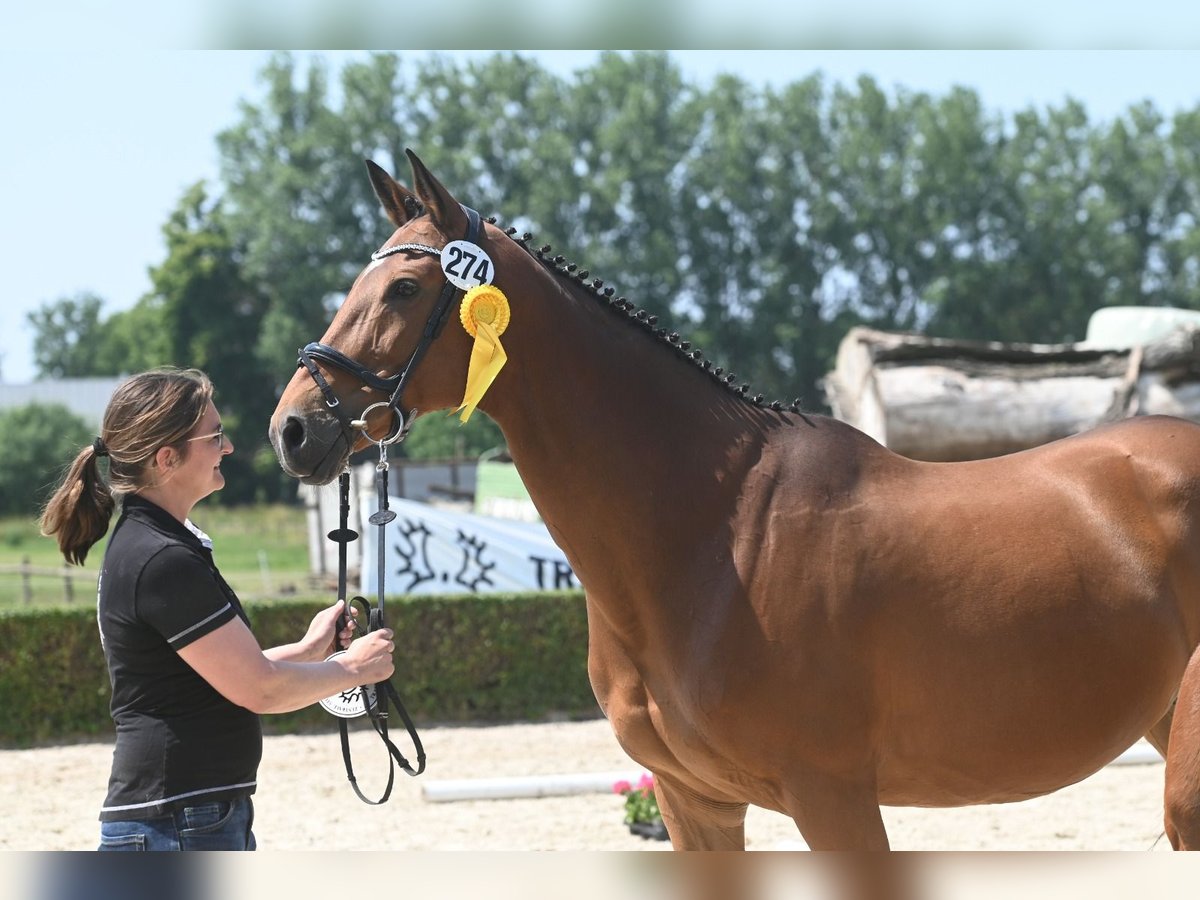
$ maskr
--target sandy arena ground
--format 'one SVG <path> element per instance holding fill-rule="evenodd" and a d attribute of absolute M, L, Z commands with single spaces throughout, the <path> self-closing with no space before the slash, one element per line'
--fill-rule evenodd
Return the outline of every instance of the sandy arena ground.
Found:
<path fill-rule="evenodd" d="M 641 774 L 616 743 L 606 721 L 420 729 L 429 760 L 426 773 L 415 779 L 400 773 L 390 802 L 377 808 L 359 801 L 346 781 L 337 734 L 267 737 L 259 777 L 254 830 L 261 850 L 358 850 L 375 847 L 384 833 L 390 850 L 667 850 L 670 844 L 633 837 L 622 824 L 622 798 L 610 793 L 524 799 L 431 802 L 423 798 L 423 785 L 448 780 L 518 776 L 618 772 Z M 1162 832 L 1163 764 L 1111 765 L 1082 783 L 1049 796 L 1016 804 L 944 810 L 883 809 L 893 847 L 902 850 L 1170 850 Z M 97 812 L 106 785 L 111 755 L 110 744 L 96 743 L 0 752 L 0 850 L 93 850 L 98 840 Z M 745 829 L 750 850 L 805 849 L 790 819 L 751 806 Z M 385 754 L 375 735 L 356 732 L 354 766 L 365 793 L 377 798 L 387 771 Z M 403 753 L 410 755 L 406 741 L 397 741 Z"/>

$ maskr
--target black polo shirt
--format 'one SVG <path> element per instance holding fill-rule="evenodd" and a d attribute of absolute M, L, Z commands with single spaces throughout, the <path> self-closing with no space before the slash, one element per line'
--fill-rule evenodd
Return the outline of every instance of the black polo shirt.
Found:
<path fill-rule="evenodd" d="M 258 715 L 227 700 L 180 658 L 177 651 L 237 617 L 249 622 L 238 599 L 219 573 L 212 559 L 211 544 L 199 529 L 194 532 L 156 505 L 136 495 L 127 495 L 106 550 L 98 590 L 98 625 L 112 686 L 111 712 L 116 726 L 116 741 L 108 793 L 99 818 L 106 821 L 152 818 L 195 803 L 254 793 L 262 746 L 261 726 Z"/>

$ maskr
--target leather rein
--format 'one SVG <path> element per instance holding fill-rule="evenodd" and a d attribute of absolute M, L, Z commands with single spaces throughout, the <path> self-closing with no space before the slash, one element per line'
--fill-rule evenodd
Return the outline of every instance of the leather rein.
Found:
<path fill-rule="evenodd" d="M 393 789 L 396 765 L 411 777 L 419 776 L 426 768 L 426 755 L 415 726 L 396 690 L 389 679 L 372 685 L 362 685 L 359 689 L 321 702 L 324 707 L 338 718 L 340 742 L 347 777 L 356 795 L 365 803 L 379 805 L 387 801 Z M 377 599 L 374 607 L 361 595 L 346 600 L 347 566 L 347 545 L 358 538 L 359 534 L 348 527 L 350 475 L 348 470 L 339 475 L 340 513 L 340 527 L 327 536 L 339 545 L 338 595 L 349 611 L 352 604 L 359 603 L 367 612 L 367 633 L 384 628 L 384 575 L 386 551 L 384 528 L 397 515 L 387 507 L 387 477 L 386 444 L 380 443 L 381 462 L 377 465 L 377 482 L 380 507 L 368 520 L 380 529 L 377 542 L 378 556 Z M 347 719 L 366 714 L 389 753 L 389 774 L 384 792 L 378 800 L 370 800 L 359 788 L 352 764 Z M 417 765 L 413 768 L 388 735 L 389 700 L 402 720 L 415 749 Z M 346 618 L 344 613 L 336 625 L 338 633 L 344 628 Z M 336 709 L 328 704 L 336 700 L 343 701 Z M 357 709 L 351 704 L 360 699 L 362 708 Z"/>

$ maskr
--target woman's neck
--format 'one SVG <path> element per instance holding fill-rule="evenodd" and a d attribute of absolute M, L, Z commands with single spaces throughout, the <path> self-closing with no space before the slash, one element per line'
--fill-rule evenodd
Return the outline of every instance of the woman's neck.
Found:
<path fill-rule="evenodd" d="M 166 486 L 159 485 L 145 487 L 134 492 L 139 496 L 155 504 L 175 518 L 182 524 L 188 519 L 195 502 L 179 496 L 176 492 L 169 490 Z"/>

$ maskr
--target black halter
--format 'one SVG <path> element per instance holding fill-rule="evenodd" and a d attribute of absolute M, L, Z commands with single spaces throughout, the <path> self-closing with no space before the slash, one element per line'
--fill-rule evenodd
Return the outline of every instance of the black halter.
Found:
<path fill-rule="evenodd" d="M 327 405 L 347 432 L 353 434 L 354 426 L 351 419 L 342 411 L 339 400 L 317 366 L 317 361 L 346 371 L 371 388 L 388 395 L 386 406 L 397 418 L 397 430 L 389 437 L 394 438 L 402 434 L 410 423 L 406 419 L 406 413 L 402 406 L 402 394 L 417 365 L 431 344 L 439 335 L 455 302 L 460 299 L 462 291 L 447 279 L 432 313 L 427 321 L 421 337 L 408 361 L 400 372 L 388 377 L 379 376 L 360 363 L 331 346 L 317 342 L 311 342 L 298 351 L 298 365 L 306 368 L 320 390 Z M 378 260 L 402 252 L 424 253 L 441 257 L 440 249 L 421 244 L 407 243 L 378 250 L 372 254 L 372 260 Z M 481 218 L 475 210 L 461 206 L 469 221 L 465 239 L 472 243 L 477 243 L 481 229 Z M 412 410 L 407 415 L 409 419 L 416 411 Z"/>

